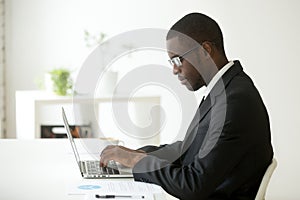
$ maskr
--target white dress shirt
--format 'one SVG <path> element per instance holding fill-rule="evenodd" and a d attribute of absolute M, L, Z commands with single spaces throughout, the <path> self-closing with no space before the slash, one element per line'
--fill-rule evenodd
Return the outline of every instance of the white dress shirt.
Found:
<path fill-rule="evenodd" d="M 234 63 L 235 62 L 231 61 L 227 63 L 224 67 L 219 70 L 211 80 L 207 86 L 204 92 L 204 97 L 203 95 L 204 101 L 208 95 L 217 82 L 224 74 L 230 67 L 234 65 Z"/>

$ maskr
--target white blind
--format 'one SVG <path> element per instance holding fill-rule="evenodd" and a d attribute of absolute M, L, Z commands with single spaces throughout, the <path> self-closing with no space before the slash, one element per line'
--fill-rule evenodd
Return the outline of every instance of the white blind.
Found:
<path fill-rule="evenodd" d="M 5 136 L 5 115 L 6 111 L 5 102 L 5 18 L 4 20 L 5 13 L 4 0 L 0 0 L 0 138 L 6 137 Z"/>

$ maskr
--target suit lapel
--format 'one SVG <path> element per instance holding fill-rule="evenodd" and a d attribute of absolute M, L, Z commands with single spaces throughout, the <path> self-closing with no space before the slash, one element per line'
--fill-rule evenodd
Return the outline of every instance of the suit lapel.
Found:
<path fill-rule="evenodd" d="M 225 89 L 228 85 L 232 78 L 242 71 L 242 68 L 239 61 L 235 61 L 233 66 L 218 80 L 216 84 L 211 91 L 204 101 L 202 102 L 198 108 L 194 117 L 187 131 L 186 137 L 185 138 L 183 142 L 182 151 L 182 153 L 184 153 L 192 143 L 195 137 L 198 132 L 198 129 L 199 125 L 204 118 L 212 108 L 215 104 L 217 98 L 221 98 L 221 102 L 225 100 L 226 103 L 226 96 Z"/>
<path fill-rule="evenodd" d="M 234 65 L 219 79 L 207 97 L 204 101 L 200 106 L 200 117 L 198 122 L 202 122 L 201 121 L 215 104 L 216 100 L 220 95 L 224 95 L 223 99 L 226 99 L 226 93 L 224 93 L 225 89 L 233 78 L 235 76 L 240 72 L 242 71 L 242 68 L 239 61 L 234 61 Z"/>

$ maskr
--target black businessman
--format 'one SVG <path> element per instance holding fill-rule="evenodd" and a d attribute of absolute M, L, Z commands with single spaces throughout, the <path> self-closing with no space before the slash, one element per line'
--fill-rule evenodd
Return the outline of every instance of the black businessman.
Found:
<path fill-rule="evenodd" d="M 173 67 L 173 72 L 182 84 L 192 91 L 196 91 L 203 86 L 206 86 L 205 94 L 188 129 L 184 140 L 170 144 L 158 146 L 146 146 L 137 150 L 133 150 L 120 146 L 109 146 L 102 151 L 100 163 L 105 166 L 109 160 L 114 160 L 126 166 L 133 168 L 134 177 L 135 181 L 142 181 L 156 184 L 161 186 L 170 194 L 180 199 L 193 200 L 202 200 L 206 199 L 213 200 L 253 200 L 256 194 L 265 171 L 273 157 L 269 119 L 266 108 L 258 91 L 250 78 L 244 71 L 239 61 L 228 61 L 225 53 L 221 29 L 213 19 L 201 13 L 192 13 L 185 16 L 173 25 L 169 31 L 166 39 L 169 61 Z"/>

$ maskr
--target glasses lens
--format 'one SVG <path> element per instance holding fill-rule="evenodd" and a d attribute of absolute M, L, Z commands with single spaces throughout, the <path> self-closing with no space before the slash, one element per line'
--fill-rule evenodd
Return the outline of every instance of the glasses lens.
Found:
<path fill-rule="evenodd" d="M 168 59 L 169 62 L 172 67 L 174 66 L 174 64 L 171 58 L 169 61 Z"/>
<path fill-rule="evenodd" d="M 178 67 L 182 66 L 181 59 L 180 61 L 180 57 L 175 57 L 173 58 L 169 60 L 168 60 L 171 66 L 173 67 L 175 65 Z"/>
<path fill-rule="evenodd" d="M 179 57 L 174 57 L 172 60 L 174 64 L 178 67 L 182 66 L 182 65 L 181 61 Z"/>

